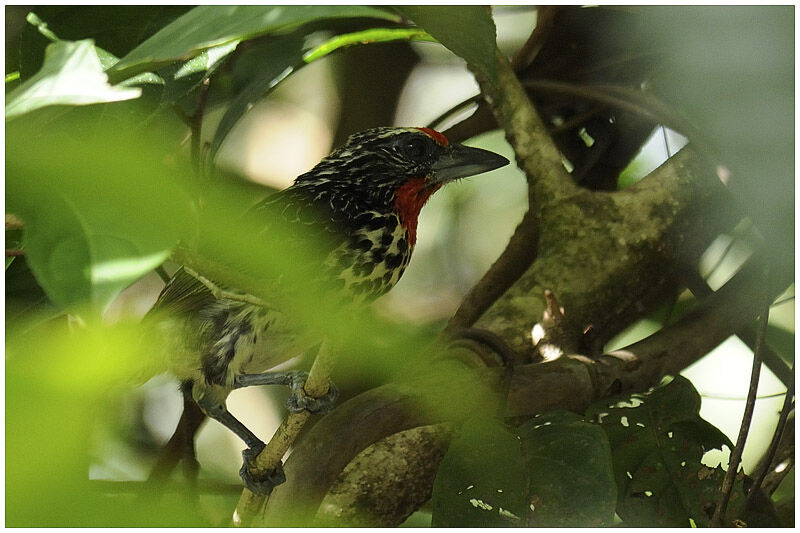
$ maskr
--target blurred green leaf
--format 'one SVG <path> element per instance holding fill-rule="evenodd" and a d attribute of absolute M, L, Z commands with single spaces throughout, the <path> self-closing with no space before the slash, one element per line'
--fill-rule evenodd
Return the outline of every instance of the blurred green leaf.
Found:
<path fill-rule="evenodd" d="M 7 208 L 24 220 L 23 242 L 27 260 L 39 283 L 51 299 L 62 308 L 96 315 L 124 288 L 163 261 L 181 238 L 190 239 L 194 217 L 193 207 L 177 176 L 163 165 L 163 150 L 156 146 L 158 141 L 130 128 L 124 131 L 97 130 L 73 121 L 55 125 L 47 132 L 32 131 L 27 124 L 14 122 L 7 129 L 6 146 Z"/>
<path fill-rule="evenodd" d="M 357 6 L 302 6 L 298 5 L 282 6 L 249 6 L 204 6 L 196 7 L 161 30 L 124 57 L 112 70 L 115 76 L 126 77 L 180 59 L 189 59 L 204 49 L 272 33 L 289 31 L 301 25 L 318 19 L 368 17 L 394 21 L 398 18 L 392 13 L 380 8 Z"/>
<path fill-rule="evenodd" d="M 725 181 L 743 209 L 756 223 L 772 254 L 773 271 L 794 272 L 794 244 L 795 130 L 795 31 L 793 6 L 743 6 L 681 6 L 655 7 L 648 10 L 647 22 L 653 43 L 669 54 L 667 68 L 654 78 L 653 90 L 690 120 L 704 135 L 718 163 L 730 171 Z"/>
<path fill-rule="evenodd" d="M 528 525 L 542 527 L 592 527 L 609 526 L 613 524 L 617 493 L 611 459 L 611 450 L 605 434 L 601 428 L 582 419 L 578 414 L 562 411 L 555 411 L 537 417 L 527 422 L 516 431 L 521 438 L 529 483 L 529 499 L 531 506 Z"/>
<path fill-rule="evenodd" d="M 56 105 L 84 105 L 132 99 L 141 96 L 141 89 L 115 87 L 109 84 L 92 40 L 74 42 L 60 41 L 47 46 L 45 61 L 40 71 L 6 96 L 6 121 L 42 107 Z"/>
<path fill-rule="evenodd" d="M 64 321 L 50 321 L 19 334 L 13 334 L 7 339 L 6 366 L 6 468 L 5 472 L 6 524 L 13 527 L 116 526 L 173 525 L 204 525 L 196 512 L 184 504 L 167 507 L 156 498 L 145 502 L 134 498 L 113 497 L 93 486 L 89 473 L 98 429 L 120 415 L 114 411 L 116 397 L 129 386 L 140 372 L 143 361 L 148 361 L 155 352 L 147 341 L 153 337 L 139 325 L 118 325 L 113 327 L 81 328 Z"/>
<path fill-rule="evenodd" d="M 483 417 L 478 417 L 465 422 L 442 461 L 434 484 L 432 500 L 433 510 L 432 523 L 433 527 L 504 527 L 521 525 L 527 510 L 525 468 L 519 438 L 508 431 L 500 421 Z"/>
<path fill-rule="evenodd" d="M 443 45 L 463 59 L 473 68 L 492 81 L 496 80 L 496 66 L 495 62 L 496 44 L 496 28 L 488 8 L 484 6 L 471 5 L 469 6 L 397 6 L 397 11 L 424 29 Z"/>
<path fill-rule="evenodd" d="M 610 442 L 618 491 L 617 513 L 628 526 L 654 526 L 687 527 L 691 518 L 698 526 L 706 526 L 713 513 L 719 495 L 718 491 L 725 473 L 721 467 L 711 468 L 700 463 L 704 453 L 712 449 L 733 448 L 732 443 L 721 431 L 699 417 L 700 397 L 688 379 L 678 376 L 666 385 L 658 387 L 646 393 L 603 399 L 587 409 L 587 417 L 596 420 L 605 431 Z M 729 507 L 734 514 L 744 503 L 744 493 L 741 478 L 736 483 Z"/>

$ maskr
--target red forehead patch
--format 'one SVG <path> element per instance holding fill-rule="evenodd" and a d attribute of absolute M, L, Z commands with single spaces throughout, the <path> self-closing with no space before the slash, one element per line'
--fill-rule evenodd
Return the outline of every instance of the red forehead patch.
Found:
<path fill-rule="evenodd" d="M 418 129 L 432 138 L 441 146 L 447 146 L 449 143 L 448 139 L 441 133 L 437 131 L 430 128 L 416 128 Z"/>

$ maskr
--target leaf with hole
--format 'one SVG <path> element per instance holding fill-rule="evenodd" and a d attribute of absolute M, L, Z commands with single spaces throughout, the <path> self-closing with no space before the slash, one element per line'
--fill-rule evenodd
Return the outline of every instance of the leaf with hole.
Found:
<path fill-rule="evenodd" d="M 432 500 L 433 507 L 432 526 L 437 527 L 505 527 L 522 525 L 527 509 L 525 497 L 526 492 L 525 468 L 519 438 L 507 430 L 503 424 L 496 420 L 480 417 L 465 422 L 442 461 L 434 484 Z"/>
<path fill-rule="evenodd" d="M 712 449 L 733 448 L 732 443 L 724 434 L 699 416 L 700 396 L 688 380 L 679 375 L 667 384 L 657 387 L 646 393 L 602 399 L 587 410 L 587 418 L 597 421 L 607 434 L 611 447 L 619 497 L 617 513 L 628 526 L 687 527 L 691 518 L 698 526 L 706 526 L 713 513 L 724 472 L 721 467 L 712 468 L 701 463 L 704 453 Z M 744 498 L 742 483 L 739 479 L 736 484 L 729 509 L 734 513 L 742 505 Z"/>

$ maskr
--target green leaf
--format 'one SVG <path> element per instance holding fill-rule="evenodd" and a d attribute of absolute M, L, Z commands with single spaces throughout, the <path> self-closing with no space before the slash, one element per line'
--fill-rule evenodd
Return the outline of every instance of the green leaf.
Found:
<path fill-rule="evenodd" d="M 259 70 L 252 73 L 251 80 L 246 86 L 231 102 L 217 127 L 211 147 L 211 156 L 216 155 L 224 140 L 243 115 L 260 99 L 266 95 L 298 68 L 302 67 L 304 36 L 298 33 L 291 34 L 278 37 L 272 40 L 263 47 L 257 48 L 260 55 Z"/>
<path fill-rule="evenodd" d="M 55 105 L 84 105 L 132 99 L 141 96 L 141 90 L 136 88 L 121 88 L 110 85 L 101 64 L 92 40 L 85 40 L 74 42 L 60 41 L 47 46 L 45 61 L 40 71 L 6 96 L 6 121 L 39 108 Z"/>
<path fill-rule="evenodd" d="M 467 62 L 470 67 L 495 82 L 496 78 L 496 65 L 495 61 L 496 45 L 496 27 L 487 7 L 475 5 L 469 6 L 400 6 L 396 8 L 398 12 L 424 29 L 443 45 Z"/>
<path fill-rule="evenodd" d="M 464 424 L 442 461 L 434 484 L 432 500 L 433 507 L 432 526 L 437 527 L 498 527 L 519 526 L 526 510 L 526 490 L 525 469 L 519 438 L 511 433 L 499 421 L 481 417 L 471 419 Z"/>
<path fill-rule="evenodd" d="M 588 408 L 587 417 L 596 420 L 605 431 L 611 445 L 619 499 L 616 512 L 628 526 L 687 527 L 691 518 L 700 527 L 707 525 L 713 513 L 724 472 L 720 467 L 712 468 L 702 464 L 701 459 L 706 451 L 733 446 L 729 439 L 719 430 L 699 417 L 700 397 L 688 379 L 678 376 L 667 384 L 645 393 L 605 399 Z M 729 509 L 734 513 L 743 504 L 744 494 L 741 479 L 735 485 Z"/>
<path fill-rule="evenodd" d="M 617 494 L 612 465 L 610 447 L 604 431 L 596 425 L 583 421 L 582 417 L 565 411 L 557 411 L 538 416 L 521 426 L 516 433 L 521 437 L 529 483 L 529 502 L 528 525 L 542 527 L 594 527 L 613 525 Z"/>
<path fill-rule="evenodd" d="M 193 9 L 162 29 L 128 54 L 112 69 L 113 75 L 125 77 L 181 59 L 189 59 L 205 49 L 236 41 L 244 40 L 276 32 L 287 32 L 302 24 L 321 19 L 366 17 L 397 21 L 397 15 L 380 8 L 357 6 L 303 6 L 299 5 L 281 6 L 201 6 Z"/>
<path fill-rule="evenodd" d="M 6 140 L 8 209 L 24 221 L 23 244 L 28 262 L 37 280 L 51 300 L 64 309 L 95 318 L 119 292 L 163 261 L 180 238 L 190 239 L 194 213 L 193 208 L 177 177 L 163 166 L 164 153 L 156 147 L 158 143 L 131 128 L 97 129 L 74 122 L 56 125 L 46 132 L 37 132 L 26 124 L 15 122 L 8 126 Z"/>
<path fill-rule="evenodd" d="M 338 49 L 349 46 L 403 40 L 431 41 L 432 37 L 425 32 L 415 28 L 402 29 L 376 28 L 368 30 L 339 35 L 304 53 L 304 35 L 298 32 L 277 37 L 272 41 L 249 52 L 258 54 L 258 70 L 252 73 L 251 80 L 247 85 L 231 102 L 217 128 L 211 148 L 212 156 L 216 154 L 227 136 L 239 120 L 257 101 L 266 96 L 282 82 L 302 67 L 326 56 Z"/>

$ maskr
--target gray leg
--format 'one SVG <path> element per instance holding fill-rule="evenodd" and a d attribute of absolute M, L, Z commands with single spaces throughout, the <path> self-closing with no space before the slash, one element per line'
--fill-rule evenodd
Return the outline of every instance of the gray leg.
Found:
<path fill-rule="evenodd" d="M 209 396 L 204 396 L 197 403 L 207 415 L 221 423 L 243 440 L 248 447 L 242 452 L 243 460 L 243 465 L 240 471 L 240 475 L 246 487 L 251 491 L 257 494 L 267 495 L 278 485 L 286 480 L 281 464 L 272 472 L 267 475 L 265 479 L 256 479 L 252 474 L 253 462 L 266 445 L 242 423 L 231 414 L 223 403 L 219 403 Z"/>
<path fill-rule="evenodd" d="M 289 386 L 291 391 L 285 407 L 291 412 L 296 413 L 306 410 L 314 414 L 323 414 L 332 408 L 338 396 L 338 389 L 330 382 L 328 394 L 320 398 L 311 398 L 305 393 L 304 386 L 309 373 L 302 371 L 287 371 L 283 372 L 268 372 L 260 374 L 244 374 L 235 376 L 234 388 L 240 388 L 250 386 L 271 385 L 276 384 Z"/>

